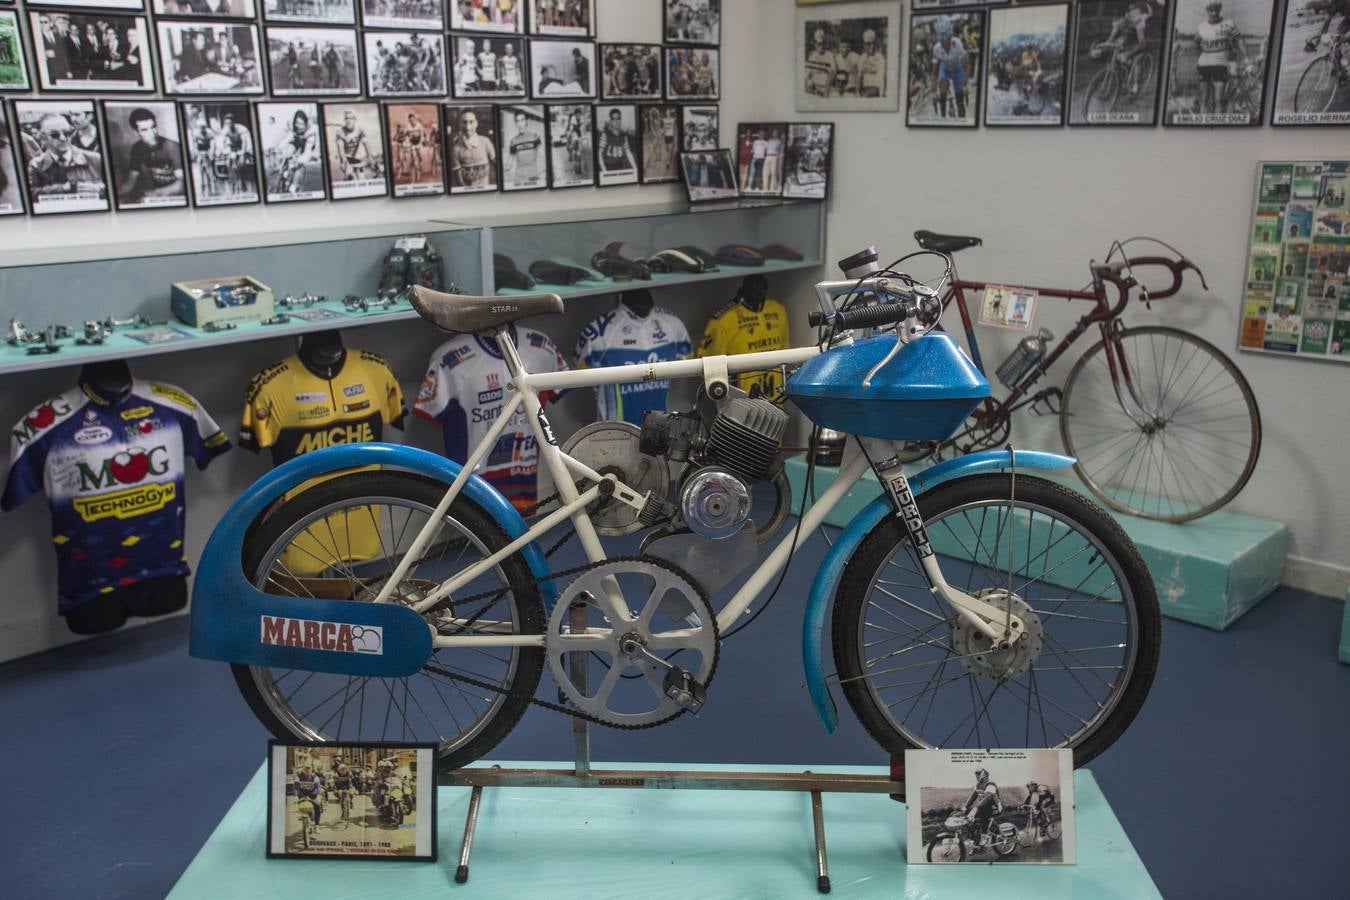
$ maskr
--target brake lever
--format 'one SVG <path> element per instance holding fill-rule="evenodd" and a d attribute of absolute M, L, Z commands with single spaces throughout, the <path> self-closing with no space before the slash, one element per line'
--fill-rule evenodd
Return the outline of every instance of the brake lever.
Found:
<path fill-rule="evenodd" d="M 1193 263 L 1187 259 L 1182 259 L 1183 268 L 1189 268 L 1195 271 L 1200 279 L 1202 284 L 1202 287 L 1207 293 L 1209 290 L 1206 279 L 1202 271 Z"/>

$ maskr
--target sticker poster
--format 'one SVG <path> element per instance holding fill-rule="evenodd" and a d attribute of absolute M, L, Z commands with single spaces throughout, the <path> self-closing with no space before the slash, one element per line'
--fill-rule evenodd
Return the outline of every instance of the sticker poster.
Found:
<path fill-rule="evenodd" d="M 1259 167 L 1256 207 L 1251 228 L 1239 346 L 1244 349 L 1350 362 L 1350 206 L 1346 205 L 1350 184 L 1350 160 L 1310 162 L 1262 162 Z"/>
<path fill-rule="evenodd" d="M 987 285 L 984 290 L 979 319 L 980 324 L 1017 328 L 1027 330 L 1032 324 L 1038 292 L 1034 289 L 994 285 Z"/>

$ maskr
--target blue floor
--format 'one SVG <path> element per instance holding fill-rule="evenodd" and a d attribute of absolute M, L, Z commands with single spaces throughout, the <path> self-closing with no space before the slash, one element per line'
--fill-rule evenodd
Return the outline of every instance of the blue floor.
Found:
<path fill-rule="evenodd" d="M 1268 897 L 1280 895 L 1345 896 L 1344 866 L 1332 824 L 1343 820 L 1350 725 L 1350 668 L 1335 661 L 1341 602 L 1283 588 L 1223 634 L 1165 619 L 1164 652 L 1154 691 L 1135 725 L 1091 768 L 1163 894 L 1169 897 Z M 154 898 L 167 893 L 261 762 L 267 737 L 241 699 L 226 666 L 187 657 L 187 621 L 178 618 L 0 665 L 0 722 L 5 723 L 9 805 L 2 827 L 1 895 L 18 898 Z M 803 689 L 799 645 L 802 592 L 788 589 L 817 567 L 824 548 L 817 537 L 802 547 L 780 600 L 748 631 L 725 645 L 707 708 L 701 717 L 634 734 L 594 730 L 595 760 L 876 765 L 884 761 L 846 709 L 837 735 L 823 733 Z M 559 759 L 570 753 L 570 727 L 556 714 L 534 709 L 492 755 L 500 759 Z"/>

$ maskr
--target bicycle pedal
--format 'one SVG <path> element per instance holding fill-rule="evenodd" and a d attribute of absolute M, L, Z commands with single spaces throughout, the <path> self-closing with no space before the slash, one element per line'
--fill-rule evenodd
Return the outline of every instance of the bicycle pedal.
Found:
<path fill-rule="evenodd" d="M 706 700 L 706 688 L 694 678 L 692 674 L 678 667 L 674 667 L 667 672 L 663 684 L 666 696 L 683 708 L 697 715 Z"/>

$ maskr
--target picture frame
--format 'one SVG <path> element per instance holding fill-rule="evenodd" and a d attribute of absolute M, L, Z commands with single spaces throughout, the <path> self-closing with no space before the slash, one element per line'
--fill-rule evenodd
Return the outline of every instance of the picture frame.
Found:
<path fill-rule="evenodd" d="M 791 199 L 826 200 L 829 195 L 830 172 L 832 161 L 833 123 L 797 123 L 787 123 L 787 149 L 784 159 L 782 197 Z"/>
<path fill-rule="evenodd" d="M 17 11 L 10 9 L 0 10 L 0 93 L 13 92 L 27 93 L 33 88 L 29 74 L 25 43 Z"/>
<path fill-rule="evenodd" d="M 1164 40 L 1168 32 L 1166 0 L 1079 0 L 1074 15 L 1071 90 L 1068 101 L 1068 125 L 1092 127 L 1148 127 L 1157 125 L 1163 79 Z"/>
<path fill-rule="evenodd" d="M 176 105 L 169 100 L 118 100 L 106 99 L 101 102 L 114 207 L 118 211 L 170 209 L 189 207 L 187 168 Z"/>
<path fill-rule="evenodd" d="M 389 196 L 388 172 L 382 110 L 377 102 L 367 101 L 349 102 L 333 101 L 320 104 L 320 115 L 323 131 L 326 175 L 329 199 L 338 201 Z"/>
<path fill-rule="evenodd" d="M 383 106 L 386 150 L 392 195 L 395 199 L 445 195 L 446 191 L 445 170 L 443 156 L 443 128 L 440 105 L 434 101 L 388 101 Z"/>
<path fill-rule="evenodd" d="M 21 165 L 20 161 L 17 141 L 10 127 L 10 114 L 4 103 L 0 102 L 0 217 L 9 216 L 21 216 L 27 214 L 26 195 L 27 191 L 22 176 L 25 167 Z"/>
<path fill-rule="evenodd" d="M 676 183 L 680 178 L 679 166 L 681 107 L 673 104 L 649 104 L 639 106 L 640 140 L 641 157 L 640 162 L 640 180 L 642 184 Z"/>
<path fill-rule="evenodd" d="M 722 0 L 662 0 L 663 27 L 663 43 L 670 45 L 721 45 Z"/>
<path fill-rule="evenodd" d="M 1341 126 L 1350 124 L 1350 85 L 1338 83 L 1333 58 L 1336 28 L 1322 29 L 1325 17 L 1310 22 L 1305 14 L 1309 6 L 1290 3 L 1285 8 L 1271 114 L 1271 125 L 1278 127 Z M 1317 42 L 1311 50 L 1307 47 L 1311 41 Z"/>
<path fill-rule="evenodd" d="M 261 152 L 260 156 L 264 203 L 277 204 L 326 200 L 328 196 L 318 102 L 309 100 L 301 101 L 266 101 L 256 103 L 254 109 Z"/>
<path fill-rule="evenodd" d="M 362 32 L 366 72 L 367 94 L 371 98 L 426 97 L 442 98 L 446 96 L 445 35 L 437 32 L 407 31 L 367 31 Z M 425 63 L 402 64 L 398 58 L 409 56 L 402 51 L 405 44 L 411 47 L 425 43 L 429 45 L 430 59 Z"/>
<path fill-rule="evenodd" d="M 787 147 L 787 125 L 783 122 L 763 123 L 738 123 L 734 153 L 741 196 L 777 197 L 782 195 L 784 183 L 784 165 Z"/>
<path fill-rule="evenodd" d="M 593 41 L 556 39 L 530 39 L 529 44 L 530 100 L 570 100 L 596 97 L 597 87 L 596 58 L 596 45 Z"/>
<path fill-rule="evenodd" d="M 547 108 L 548 170 L 548 187 L 554 190 L 596 186 L 595 131 L 595 107 L 589 103 L 550 104 Z"/>
<path fill-rule="evenodd" d="M 449 191 L 450 195 L 495 192 L 500 189 L 497 116 L 493 104 L 445 104 L 443 111 L 447 144 L 445 156 L 448 173 Z"/>
<path fill-rule="evenodd" d="M 257 139 L 248 101 L 233 99 L 229 100 L 193 100 L 179 102 L 181 126 L 187 153 L 192 202 L 194 208 L 258 204 L 262 202 L 257 170 Z"/>
<path fill-rule="evenodd" d="M 633 43 L 600 43 L 600 99 L 611 101 L 659 101 L 663 99 L 663 50 L 661 45 Z"/>
<path fill-rule="evenodd" d="M 712 151 L 681 151 L 680 156 L 681 180 L 685 184 L 688 201 L 692 204 L 735 199 L 740 196 L 731 149 L 720 148 Z"/>
<path fill-rule="evenodd" d="M 501 189 L 505 192 L 546 189 L 549 183 L 548 157 L 550 150 L 546 133 L 547 108 L 542 104 L 505 104 L 497 106 L 498 120 L 498 133 L 501 137 L 500 176 Z"/>
<path fill-rule="evenodd" d="M 484 98 L 522 98 L 527 97 L 526 74 L 529 70 L 526 38 L 520 36 L 485 34 L 451 35 L 451 94 L 457 100 L 470 100 Z"/>
<path fill-rule="evenodd" d="M 444 11 L 445 7 L 441 0 L 422 0 L 414 9 L 414 4 L 395 0 L 357 0 L 361 7 L 362 27 L 368 28 L 417 29 L 444 31 L 446 27 Z"/>
<path fill-rule="evenodd" d="M 665 95 L 667 100 L 676 101 L 714 102 L 720 100 L 720 49 L 716 47 L 669 47 L 665 47 Z"/>
<path fill-rule="evenodd" d="M 566 37 L 594 37 L 596 33 L 596 23 L 595 0 L 529 0 L 528 29 L 531 35 Z"/>
<path fill-rule="evenodd" d="M 1014 0 L 911 0 L 912 8 L 917 15 L 919 11 L 930 11 L 942 9 L 957 9 L 976 6 L 983 7 L 992 7 L 1011 4 Z M 797 5 L 802 5 L 800 1 Z"/>
<path fill-rule="evenodd" d="M 361 96 L 363 83 L 356 30 L 349 28 L 328 28 L 309 26 L 269 26 L 265 31 L 268 74 L 272 97 L 306 97 Z"/>
<path fill-rule="evenodd" d="M 159 65 L 165 96 L 240 96 L 263 95 L 265 91 L 259 29 L 256 24 L 229 23 L 203 19 L 192 21 L 157 21 Z"/>
<path fill-rule="evenodd" d="M 255 0 L 208 0 L 200 5 L 206 9 L 202 11 L 187 0 L 151 0 L 151 8 L 156 17 L 240 19 L 253 20 L 256 15 Z"/>
<path fill-rule="evenodd" d="M 963 9 L 911 16 L 909 31 L 909 47 L 928 48 L 923 55 L 911 53 L 908 59 L 906 126 L 913 128 L 978 128 L 984 81 L 979 75 L 983 70 L 987 19 L 984 9 Z M 957 91 L 951 86 L 959 81 L 963 90 Z"/>
<path fill-rule="evenodd" d="M 156 89 L 153 61 L 148 46 L 148 20 L 145 16 L 98 12 L 30 10 L 29 15 L 36 69 L 37 86 L 42 93 L 153 93 Z M 100 41 L 95 45 L 87 36 L 101 32 Z M 75 38 L 77 33 L 82 37 L 77 46 Z"/>
<path fill-rule="evenodd" d="M 641 162 L 638 107 L 634 104 L 600 104 L 595 107 L 594 126 L 594 137 L 596 184 L 600 188 L 641 183 Z"/>
<path fill-rule="evenodd" d="M 1269 54 L 1264 49 L 1270 47 L 1278 5 L 1274 0 L 1227 0 L 1220 11 L 1220 22 L 1212 22 L 1206 8 L 1207 0 L 1174 0 L 1168 51 L 1168 75 L 1164 98 L 1163 123 L 1164 127 L 1253 127 L 1263 125 L 1267 96 Z M 1237 45 L 1231 45 L 1209 59 L 1200 49 L 1198 39 L 1201 31 L 1231 30 L 1241 37 L 1241 54 L 1236 53 Z M 1259 65 L 1251 60 L 1259 57 Z"/>
<path fill-rule="evenodd" d="M 1070 3 L 1001 6 L 989 11 L 986 62 L 984 115 L 983 124 L 987 127 L 1060 127 L 1064 125 L 1068 80 L 1068 55 L 1071 12 Z"/>
<path fill-rule="evenodd" d="M 721 146 L 720 135 L 720 114 L 718 105 L 684 105 L 680 107 L 681 113 L 680 146 L 683 151 L 701 151 L 714 150 Z"/>
<path fill-rule="evenodd" d="M 145 0 L 33 0 L 24 6 L 39 7 L 50 7 L 59 8 L 66 7 L 133 12 L 145 12 Z"/>
<path fill-rule="evenodd" d="M 524 34 L 526 0 L 498 0 L 490 4 L 476 3 L 472 0 L 446 0 L 450 17 L 449 30 L 455 31 L 509 34 Z"/>
<path fill-rule="evenodd" d="M 899 5 L 889 2 L 868 2 L 821 9 L 799 7 L 796 11 L 796 111 L 801 112 L 893 112 L 898 111 L 901 85 L 899 65 L 902 18 Z"/>
<path fill-rule="evenodd" d="M 355 742 L 291 743 L 273 740 L 268 743 L 267 824 L 267 858 L 346 859 L 434 862 L 438 859 L 435 743 Z"/>
<path fill-rule="evenodd" d="M 17 142 L 22 152 L 20 160 L 24 173 L 22 182 L 31 216 L 41 216 L 85 212 L 108 212 L 111 208 L 104 159 L 104 139 L 94 100 L 72 99 L 54 100 L 17 99 L 13 101 Z"/>

